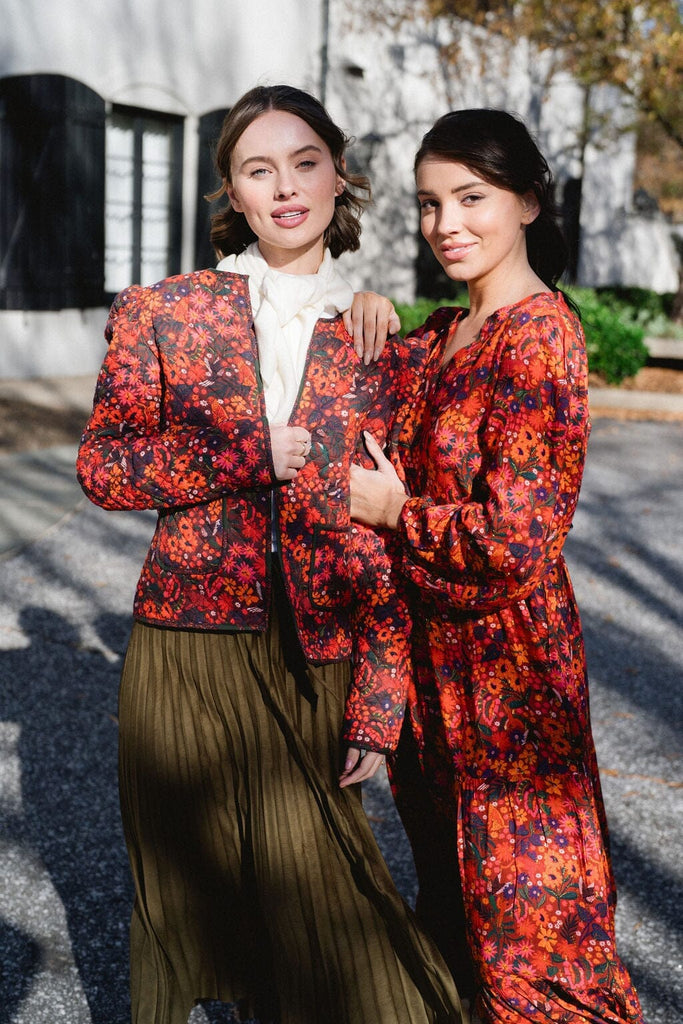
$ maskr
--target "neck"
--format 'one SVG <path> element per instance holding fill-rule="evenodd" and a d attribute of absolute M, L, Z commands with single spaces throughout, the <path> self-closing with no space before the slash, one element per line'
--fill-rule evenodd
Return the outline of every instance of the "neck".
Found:
<path fill-rule="evenodd" d="M 258 245 L 261 254 L 270 268 L 282 273 L 294 275 L 313 275 L 317 273 L 323 261 L 325 251 L 322 243 L 314 248 L 305 251 L 295 250 L 282 250 L 271 247 L 259 240 Z"/>
<path fill-rule="evenodd" d="M 496 310 L 517 303 L 531 294 L 550 291 L 546 284 L 528 266 L 528 271 L 520 276 L 515 275 L 503 280 L 470 282 L 468 288 L 470 306 L 469 317 L 476 321 L 482 321 Z"/>

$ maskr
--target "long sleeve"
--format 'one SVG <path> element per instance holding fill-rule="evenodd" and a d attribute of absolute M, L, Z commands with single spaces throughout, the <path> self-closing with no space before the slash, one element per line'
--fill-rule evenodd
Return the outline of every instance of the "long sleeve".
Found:
<path fill-rule="evenodd" d="M 239 317 L 224 298 L 217 300 L 209 290 L 184 288 L 178 300 L 170 283 L 166 295 L 137 287 L 128 288 L 114 303 L 105 332 L 109 347 L 97 383 L 93 411 L 83 434 L 77 461 L 78 478 L 91 501 L 108 509 L 154 508 L 162 510 L 186 507 L 252 488 L 272 486 L 274 481 L 267 424 L 255 398 L 256 384 L 242 383 L 217 342 L 227 347 L 241 343 Z M 211 299 L 221 302 L 220 312 L 210 308 Z M 212 329 L 219 342 L 205 336 Z"/>
<path fill-rule="evenodd" d="M 551 564 L 558 559 L 577 503 L 588 434 L 587 396 L 579 335 L 567 330 L 567 322 L 554 316 L 530 320 L 523 334 L 508 330 L 491 367 L 478 366 L 467 379 L 453 381 L 454 400 L 439 419 L 433 443 L 438 446 L 442 464 L 457 467 L 457 480 L 442 480 L 442 487 L 407 500 L 399 525 L 406 575 L 422 589 L 442 594 L 459 608 L 483 612 L 516 601 L 532 592 Z M 479 403 L 484 412 L 473 430 L 463 414 L 458 398 Z M 477 394 L 477 375 L 481 382 L 482 392 Z"/>
<path fill-rule="evenodd" d="M 358 524 L 352 524 L 348 557 L 353 597 L 352 626 L 354 645 L 352 682 L 347 699 L 344 732 L 344 741 L 371 750 L 390 754 L 397 746 L 403 720 L 411 674 L 410 651 L 410 615 L 402 591 L 402 585 L 392 538 L 388 533 L 374 531 Z M 385 442 L 397 399 L 396 388 L 400 371 L 405 368 L 407 349 L 402 339 L 392 339 L 389 362 L 376 400 L 364 416 L 361 429 L 370 431 L 381 446 Z M 356 459 L 370 467 L 374 464 L 360 446 Z"/>
<path fill-rule="evenodd" d="M 354 638 L 353 669 L 352 683 L 348 694 L 343 735 L 346 742 L 375 751 L 389 753 L 397 746 L 403 720 L 411 675 L 410 662 L 410 615 L 398 583 L 396 567 L 385 547 L 385 539 L 366 527 L 354 526 L 352 530 L 349 562 L 354 598 L 354 605 L 351 619 Z"/>

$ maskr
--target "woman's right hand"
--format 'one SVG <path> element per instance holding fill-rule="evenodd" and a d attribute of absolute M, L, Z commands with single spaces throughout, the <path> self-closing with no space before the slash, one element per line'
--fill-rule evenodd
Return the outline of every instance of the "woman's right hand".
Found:
<path fill-rule="evenodd" d="M 270 426 L 271 450 L 276 479 L 286 481 L 295 478 L 299 470 L 304 466 L 311 449 L 311 435 L 305 428 L 283 424 L 276 424 Z"/>

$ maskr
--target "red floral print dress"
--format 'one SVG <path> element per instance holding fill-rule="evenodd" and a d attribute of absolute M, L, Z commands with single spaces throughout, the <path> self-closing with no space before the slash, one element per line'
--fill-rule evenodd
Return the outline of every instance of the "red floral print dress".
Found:
<path fill-rule="evenodd" d="M 468 943 L 479 990 L 478 1008 L 484 1022 L 641 1022 L 638 998 L 615 950 L 614 916 L 615 896 L 591 726 L 582 631 L 562 548 L 577 504 L 589 430 L 585 349 L 580 324 L 559 293 L 541 293 L 491 315 L 478 337 L 442 367 L 443 350 L 463 310 L 439 309 L 411 339 L 427 358 L 421 372 L 410 375 L 393 438 L 411 496 L 402 512 L 399 530 L 414 619 L 413 652 L 416 677 L 405 731 L 393 769 L 394 792 L 415 852 L 421 889 L 435 896 L 422 905 L 446 951 L 458 943 L 443 924 L 448 875 L 462 888 Z"/>

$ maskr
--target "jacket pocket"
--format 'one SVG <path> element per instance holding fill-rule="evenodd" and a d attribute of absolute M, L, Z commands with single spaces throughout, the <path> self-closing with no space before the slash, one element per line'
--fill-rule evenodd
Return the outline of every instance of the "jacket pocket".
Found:
<path fill-rule="evenodd" d="M 221 499 L 207 504 L 195 506 L 175 512 L 164 513 L 160 516 L 153 543 L 155 557 L 161 567 L 168 570 L 194 575 L 214 571 L 221 563 L 224 532 Z"/>
<path fill-rule="evenodd" d="M 348 606 L 351 601 L 351 588 L 347 558 L 349 532 L 347 528 L 338 528 L 315 525 L 310 563 L 309 593 L 312 606 L 318 609 L 334 609 Z"/>

